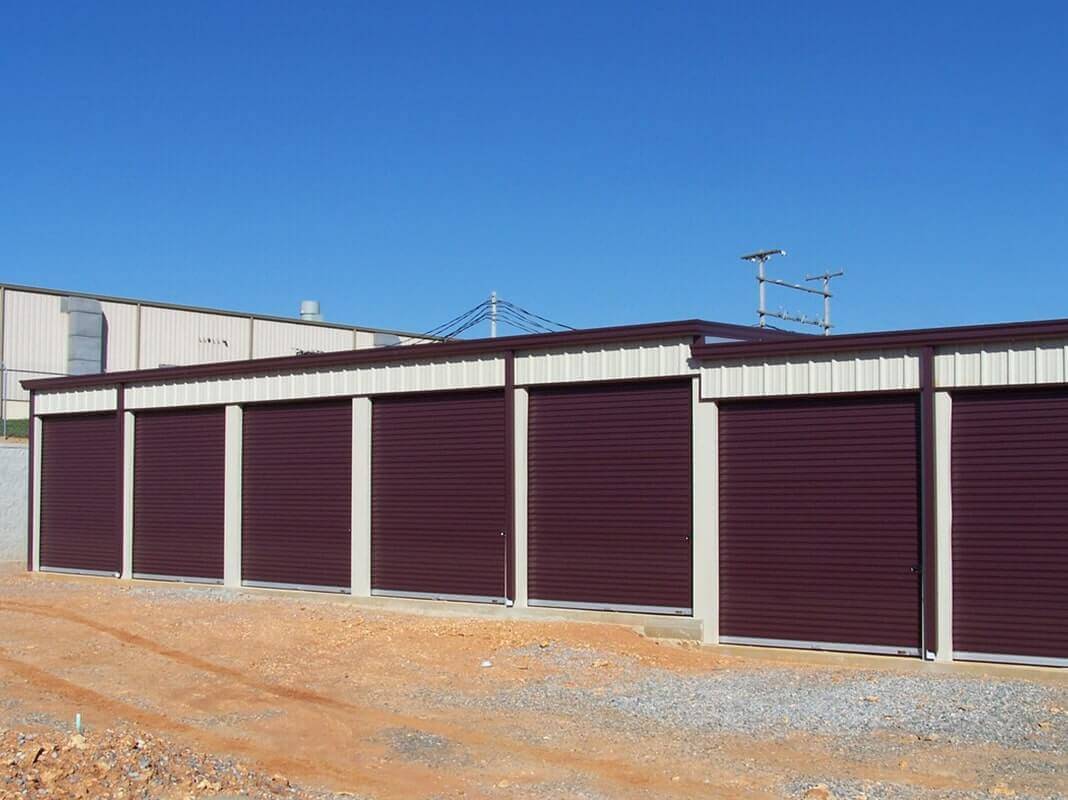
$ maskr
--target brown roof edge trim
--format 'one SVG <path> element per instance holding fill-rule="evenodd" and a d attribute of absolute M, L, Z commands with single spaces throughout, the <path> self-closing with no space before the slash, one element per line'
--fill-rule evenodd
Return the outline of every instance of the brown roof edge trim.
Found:
<path fill-rule="evenodd" d="M 400 345 L 297 356 L 290 356 L 77 376 L 22 381 L 25 388 L 52 391 L 107 386 L 123 383 L 160 382 L 267 373 L 278 371 L 309 370 L 388 362 L 395 363 L 474 355 L 503 355 L 507 351 L 540 350 L 664 338 L 686 338 L 710 336 L 768 342 L 798 338 L 802 335 L 787 332 L 762 330 L 748 326 L 697 320 L 678 321 L 588 329 L 562 332 L 407 345 Z"/>
<path fill-rule="evenodd" d="M 723 360 L 770 356 L 873 349 L 949 345 L 956 344 L 961 345 L 1014 340 L 1045 339 L 1068 335 L 1068 319 L 1052 320 L 866 333 L 811 337 L 791 340 L 710 344 L 696 343 L 691 348 L 694 358 L 706 360 Z"/>

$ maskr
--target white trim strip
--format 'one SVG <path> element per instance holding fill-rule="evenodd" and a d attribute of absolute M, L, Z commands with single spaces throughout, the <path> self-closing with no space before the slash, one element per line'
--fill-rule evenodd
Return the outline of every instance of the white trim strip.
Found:
<path fill-rule="evenodd" d="M 131 412 L 124 412 L 123 462 L 123 510 L 122 529 L 123 533 L 122 554 L 122 578 L 129 578 L 133 573 L 134 500 L 136 416 Z"/>
<path fill-rule="evenodd" d="M 613 603 L 600 603 L 535 599 L 528 599 L 528 605 L 534 607 L 542 607 L 613 612 L 650 614 L 680 616 L 692 616 L 692 608 L 681 608 L 646 605 L 637 605 Z"/>
<path fill-rule="evenodd" d="M 42 415 L 80 413 L 92 413 L 114 411 L 117 406 L 117 390 L 111 386 L 106 388 L 81 389 L 53 392 L 38 391 L 35 396 L 35 414 Z"/>
<path fill-rule="evenodd" d="M 114 578 L 118 578 L 121 573 L 114 571 L 106 571 L 82 569 L 70 568 L 52 567 L 41 565 L 39 569 L 43 572 L 80 575 L 96 576 Z"/>
<path fill-rule="evenodd" d="M 953 655 L 956 660 L 967 661 L 973 661 L 1055 667 L 1063 668 L 1068 667 L 1068 658 L 1046 657 L 1027 655 L 996 654 L 954 651 Z"/>
<path fill-rule="evenodd" d="M 253 581 L 243 580 L 240 586 L 252 588 L 280 589 L 284 590 L 307 591 L 331 593 L 346 594 L 350 593 L 350 588 L 346 586 L 337 586 L 309 585 L 293 583 Z"/>
<path fill-rule="evenodd" d="M 756 637 L 724 636 L 720 635 L 720 644 L 760 646 L 828 651 L 852 652 L 885 655 L 912 656 L 917 658 L 920 654 L 919 648 L 831 642 L 816 642 L 800 640 L 776 639 Z"/>
<path fill-rule="evenodd" d="M 223 579 L 167 575 L 132 572 L 133 579 L 188 583 L 222 585 Z"/>
<path fill-rule="evenodd" d="M 32 566 L 34 571 L 41 571 L 40 555 L 41 551 L 41 508 L 42 494 L 43 424 L 41 418 L 35 415 L 30 423 L 33 427 L 33 462 L 31 468 L 33 472 L 33 500 L 32 533 L 33 538 L 32 547 Z"/>
<path fill-rule="evenodd" d="M 371 589 L 371 596 L 445 601 L 487 603 L 497 605 L 507 605 L 510 603 L 505 598 L 497 596 L 489 596 L 442 593 L 428 593 L 398 590 L 378 589 Z"/>

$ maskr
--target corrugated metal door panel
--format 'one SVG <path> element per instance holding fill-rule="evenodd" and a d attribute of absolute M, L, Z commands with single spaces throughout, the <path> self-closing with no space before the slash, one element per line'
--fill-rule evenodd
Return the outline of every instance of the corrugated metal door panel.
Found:
<path fill-rule="evenodd" d="M 920 563 L 919 508 L 918 400 L 913 396 L 885 397 L 806 399 L 724 403 L 720 411 L 720 635 L 725 638 L 839 645 L 857 649 L 915 650 L 920 644 L 920 577 L 914 570 Z"/>
<path fill-rule="evenodd" d="M 528 590 L 531 602 L 624 609 L 660 609 L 686 613 L 691 607 L 692 510 L 691 505 L 691 383 L 687 382 L 592 385 L 531 390 L 529 404 Z"/>
<path fill-rule="evenodd" d="M 340 401 L 247 406 L 243 415 L 242 580 L 249 583 L 345 589 L 351 586 L 351 534 L 352 406 L 349 400 Z"/>
<path fill-rule="evenodd" d="M 1039 658 L 1068 659 L 1068 392 L 1061 390 L 1010 390 L 954 394 L 952 425 L 953 645 L 956 652 Z"/>
<path fill-rule="evenodd" d="M 184 578 L 222 581 L 223 576 L 225 431 L 224 408 L 138 413 L 135 428 L 133 566 L 134 575 Z"/>
<path fill-rule="evenodd" d="M 372 423 L 372 585 L 376 592 L 500 599 L 505 595 L 508 538 L 502 535 L 508 524 L 507 460 L 504 393 L 497 391 L 374 399 Z"/>
<path fill-rule="evenodd" d="M 41 451 L 40 562 L 42 568 L 114 573 L 120 573 L 122 556 L 118 527 L 118 497 L 119 435 L 115 414 L 49 416 L 43 419 Z"/>

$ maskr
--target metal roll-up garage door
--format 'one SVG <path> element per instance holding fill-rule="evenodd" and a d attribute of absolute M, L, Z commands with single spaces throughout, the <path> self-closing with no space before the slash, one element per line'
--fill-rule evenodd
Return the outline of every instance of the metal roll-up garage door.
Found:
<path fill-rule="evenodd" d="M 952 507 L 953 646 L 956 658 L 1068 665 L 1068 392 L 1062 389 L 955 393 L 952 399 L 951 441 Z"/>
<path fill-rule="evenodd" d="M 43 570 L 83 572 L 116 575 L 121 572 L 122 548 L 118 514 L 119 490 L 119 431 L 115 414 L 45 417 L 42 423 L 40 506 L 40 565 Z"/>
<path fill-rule="evenodd" d="M 506 595 L 507 568 L 509 476 L 504 393 L 498 391 L 374 399 L 372 421 L 372 591 L 377 594 L 502 602 Z"/>
<path fill-rule="evenodd" d="M 340 401 L 248 406 L 243 414 L 242 580 L 246 585 L 348 592 L 351 586 L 352 401 Z"/>
<path fill-rule="evenodd" d="M 532 605 L 686 614 L 692 609 L 691 577 L 692 573 L 691 382 L 619 384 L 531 389 L 529 404 L 528 593 Z"/>
<path fill-rule="evenodd" d="M 224 516 L 225 425 L 224 408 L 210 408 L 138 413 L 135 424 L 133 562 L 133 576 L 197 581 L 221 582 L 223 577 Z"/>
<path fill-rule="evenodd" d="M 920 643 L 920 566 L 918 399 L 914 396 L 869 397 L 727 402 L 720 407 L 720 639 L 726 643 L 758 644 L 918 655 Z"/>

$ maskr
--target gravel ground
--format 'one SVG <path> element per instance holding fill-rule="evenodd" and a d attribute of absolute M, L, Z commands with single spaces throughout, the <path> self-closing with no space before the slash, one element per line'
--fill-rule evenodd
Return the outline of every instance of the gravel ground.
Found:
<path fill-rule="evenodd" d="M 831 668 L 798 668 L 752 664 L 746 670 L 725 669 L 699 674 L 636 668 L 634 659 L 590 649 L 557 646 L 524 647 L 496 655 L 495 663 L 506 664 L 509 659 L 539 658 L 561 671 L 518 687 L 487 693 L 420 690 L 417 697 L 426 702 L 479 708 L 489 712 L 567 710 L 568 716 L 636 740 L 655 733 L 692 731 L 703 736 L 681 737 L 695 754 L 714 755 L 716 734 L 739 734 L 774 740 L 799 735 L 825 736 L 836 756 L 848 760 L 877 759 L 894 762 L 919 748 L 966 744 L 1034 753 L 1024 762 L 1015 756 L 992 760 L 982 777 L 995 793 L 947 791 L 937 796 L 946 800 L 971 800 L 1001 796 L 1032 800 L 1068 797 L 1068 777 L 1062 756 L 1068 751 L 1068 688 L 1012 679 Z M 783 797 L 860 798 L 867 800 L 910 800 L 931 795 L 905 783 L 852 781 L 801 774 L 783 784 Z M 1047 774 L 1066 787 L 1062 793 L 1019 794 L 1001 782 Z M 572 680 L 572 673 L 601 664 L 612 670 L 602 686 L 584 686 Z M 804 794 L 823 785 L 829 794 Z"/>

